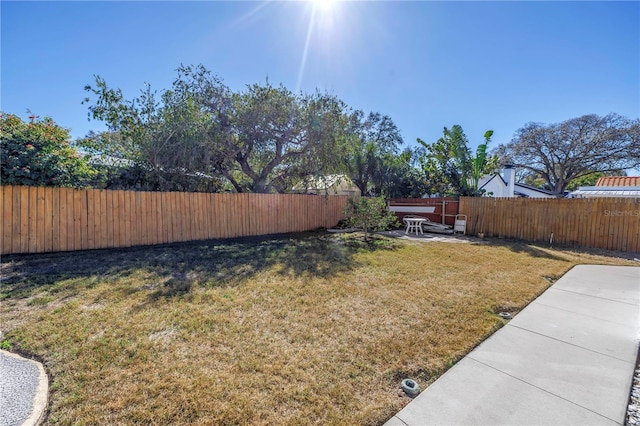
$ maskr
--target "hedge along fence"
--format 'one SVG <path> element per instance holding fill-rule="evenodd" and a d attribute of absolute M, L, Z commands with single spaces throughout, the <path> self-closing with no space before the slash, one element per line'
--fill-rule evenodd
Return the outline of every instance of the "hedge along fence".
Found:
<path fill-rule="evenodd" d="M 543 241 L 550 242 L 553 234 L 553 242 L 561 245 L 587 247 L 630 252 L 640 252 L 640 198 L 600 198 L 566 199 L 504 198 L 477 197 L 460 197 L 460 214 L 467 214 L 467 232 L 474 235 L 482 231 L 489 237 L 514 238 L 530 241 Z"/>
<path fill-rule="evenodd" d="M 336 225 L 342 217 L 347 197 L 336 196 L 255 194 L 224 194 L 169 192 L 144 192 L 16 186 L 2 186 L 0 201 L 2 216 L 0 254 L 35 253 L 124 247 L 209 239 L 216 239 L 306 231 Z"/>

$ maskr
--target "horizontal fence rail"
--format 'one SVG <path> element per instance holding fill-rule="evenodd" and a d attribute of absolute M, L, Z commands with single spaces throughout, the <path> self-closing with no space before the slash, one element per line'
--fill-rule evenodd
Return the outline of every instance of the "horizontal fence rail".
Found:
<path fill-rule="evenodd" d="M 0 201 L 2 216 L 0 254 L 36 253 L 124 247 L 209 239 L 216 239 L 306 231 L 335 226 L 342 218 L 347 196 L 333 196 L 264 194 L 235 194 L 167 192 L 144 192 L 17 186 L 2 186 Z"/>
<path fill-rule="evenodd" d="M 406 215 L 416 215 L 426 217 L 432 221 L 453 226 L 455 222 L 455 217 L 458 213 L 459 207 L 459 201 L 451 197 L 441 197 L 437 198 L 424 198 L 402 199 L 393 199 L 389 200 L 389 207 L 395 207 L 396 215 L 401 222 Z M 416 213 L 411 211 L 413 207 L 434 207 L 435 209 L 432 213 L 422 212 Z M 402 207 L 407 207 L 405 212 Z"/>
<path fill-rule="evenodd" d="M 487 237 L 513 238 L 531 241 L 552 241 L 561 245 L 596 248 L 629 252 L 640 252 L 640 198 L 539 199 L 524 198 L 460 197 L 460 213 L 467 215 L 467 232 L 473 235 L 483 232 Z"/>

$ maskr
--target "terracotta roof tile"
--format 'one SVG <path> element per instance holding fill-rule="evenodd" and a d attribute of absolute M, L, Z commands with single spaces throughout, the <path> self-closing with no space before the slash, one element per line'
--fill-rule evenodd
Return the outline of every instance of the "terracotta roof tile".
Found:
<path fill-rule="evenodd" d="M 600 177 L 597 182 L 595 186 L 606 186 L 610 187 L 631 186 L 637 187 L 640 186 L 640 176 L 609 176 L 605 177 Z"/>

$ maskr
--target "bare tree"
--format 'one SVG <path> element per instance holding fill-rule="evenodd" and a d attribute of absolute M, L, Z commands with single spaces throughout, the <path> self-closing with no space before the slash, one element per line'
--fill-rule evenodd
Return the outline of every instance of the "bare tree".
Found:
<path fill-rule="evenodd" d="M 503 162 L 515 165 L 543 178 L 550 189 L 557 193 L 562 193 L 572 180 L 596 172 L 606 173 L 640 166 L 640 120 L 631 120 L 613 113 L 603 117 L 596 115 L 586 115 L 556 124 L 545 125 L 540 123 L 529 123 L 517 131 L 515 136 L 510 143 L 499 146 L 494 153 L 498 155 Z"/>

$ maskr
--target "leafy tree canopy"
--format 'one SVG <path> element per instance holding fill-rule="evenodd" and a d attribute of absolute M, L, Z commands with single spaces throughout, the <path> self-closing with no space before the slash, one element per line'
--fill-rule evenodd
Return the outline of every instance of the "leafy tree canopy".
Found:
<path fill-rule="evenodd" d="M 363 195 L 388 195 L 388 187 L 396 182 L 402 166 L 402 160 L 397 157 L 398 148 L 403 142 L 399 129 L 389 116 L 372 112 L 367 115 L 362 111 L 356 110 L 348 117 L 348 126 L 343 139 L 341 155 L 345 172 L 359 189 Z"/>
<path fill-rule="evenodd" d="M 209 177 L 221 176 L 238 192 L 288 192 L 299 179 L 335 170 L 337 141 L 344 128 L 344 103 L 329 94 L 296 95 L 283 87 L 274 87 L 270 83 L 249 85 L 244 91 L 232 92 L 220 79 L 205 68 L 200 66 L 181 66 L 171 89 L 163 92 L 159 101 L 148 86 L 139 97 L 129 101 L 125 100 L 121 91 L 108 88 L 104 80 L 97 76 L 95 87 L 87 86 L 86 90 L 94 94 L 97 99 L 89 107 L 90 117 L 107 122 L 110 131 L 119 134 L 120 141 L 113 146 L 110 139 L 93 138 L 93 147 L 96 153 L 114 155 L 129 159 L 141 168 L 148 171 L 153 181 L 161 183 L 163 174 L 189 173 Z"/>
<path fill-rule="evenodd" d="M 549 189 L 557 193 L 563 193 L 573 180 L 587 176 L 597 172 L 610 173 L 640 166 L 640 120 L 630 120 L 614 113 L 603 117 L 596 115 L 586 115 L 555 124 L 546 125 L 538 123 L 529 123 L 517 131 L 515 136 L 510 143 L 499 146 L 495 152 L 502 160 L 529 171 L 531 175 L 541 177 Z"/>
<path fill-rule="evenodd" d="M 477 186 L 481 177 L 494 172 L 497 168 L 498 160 L 496 156 L 487 156 L 487 148 L 493 134 L 492 129 L 484 133 L 485 142 L 479 145 L 475 157 L 471 152 L 468 139 L 460 125 L 455 125 L 450 129 L 444 127 L 443 136 L 433 143 L 429 144 L 418 138 L 417 142 L 425 148 L 425 154 L 420 160 L 428 192 L 432 194 L 473 196 L 482 195 Z"/>
<path fill-rule="evenodd" d="M 2 184 L 41 186 L 74 187 L 81 187 L 89 184 L 95 173 L 88 163 L 76 150 L 72 145 L 68 130 L 59 126 L 49 117 L 42 119 L 32 115 L 28 124 L 15 115 L 11 114 L 0 113 L 0 149 L 1 175 Z"/>

